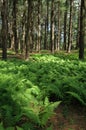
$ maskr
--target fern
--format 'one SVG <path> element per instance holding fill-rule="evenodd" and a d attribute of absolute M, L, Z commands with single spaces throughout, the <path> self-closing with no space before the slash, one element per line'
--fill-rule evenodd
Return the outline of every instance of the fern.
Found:
<path fill-rule="evenodd" d="M 82 98 L 81 96 L 74 92 L 66 92 L 69 94 L 73 97 L 75 98 L 81 103 L 86 106 L 86 104 Z"/>
<path fill-rule="evenodd" d="M 16 126 L 17 123 L 23 119 L 21 118 L 25 115 L 27 119 L 27 125 L 26 129 L 25 128 L 24 123 L 22 127 L 24 130 L 27 130 L 29 126 L 29 130 L 36 129 L 34 126 L 40 126 L 45 128 L 45 126 L 49 118 L 54 114 L 54 110 L 58 105 L 59 104 L 58 99 L 62 100 L 63 102 L 68 100 L 68 98 L 70 102 L 71 98 L 73 99 L 77 99 L 81 104 L 86 105 L 86 61 L 82 62 L 77 60 L 78 59 L 71 54 L 69 55 L 57 54 L 53 55 L 43 54 L 39 54 L 35 55 L 32 55 L 32 59 L 28 62 L 23 61 L 14 59 L 12 59 L 8 61 L 0 61 L 0 118 L 7 127 Z M 55 100 L 52 101 L 54 102 L 50 102 L 50 97 L 52 97 L 52 95 Z"/>
<path fill-rule="evenodd" d="M 45 103 L 44 101 L 45 105 L 44 109 L 43 107 L 42 110 L 40 112 L 39 116 L 41 121 L 41 125 L 43 126 L 46 125 L 46 124 L 48 120 L 49 118 L 50 120 L 50 118 L 54 113 L 54 109 L 62 102 L 58 101 L 60 102 L 50 103 L 48 103 L 48 99 L 45 99 Z"/>

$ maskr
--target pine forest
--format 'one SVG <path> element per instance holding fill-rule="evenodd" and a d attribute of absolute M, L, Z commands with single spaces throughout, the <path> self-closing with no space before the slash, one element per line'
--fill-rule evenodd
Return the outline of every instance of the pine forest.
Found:
<path fill-rule="evenodd" d="M 86 0 L 0 0 L 0 130 L 86 130 Z"/>

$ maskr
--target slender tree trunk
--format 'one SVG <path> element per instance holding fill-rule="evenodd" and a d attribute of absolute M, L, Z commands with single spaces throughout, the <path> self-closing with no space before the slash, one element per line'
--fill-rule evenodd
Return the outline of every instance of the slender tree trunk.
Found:
<path fill-rule="evenodd" d="M 84 47 L 86 47 L 86 0 L 84 0 Z"/>
<path fill-rule="evenodd" d="M 63 47 L 65 51 L 67 47 L 67 13 L 68 9 L 67 11 L 68 7 L 68 0 L 66 0 L 65 4 L 66 8 L 65 12 L 64 13 L 64 44 Z"/>
<path fill-rule="evenodd" d="M 54 53 L 54 0 L 52 0 L 51 3 L 51 52 Z"/>
<path fill-rule="evenodd" d="M 24 56 L 25 50 L 25 43 L 26 41 L 25 40 L 26 32 L 26 28 L 27 24 L 26 26 L 27 21 L 26 23 L 27 19 L 26 12 L 27 10 L 26 5 L 27 7 L 27 2 L 25 0 L 23 3 L 25 7 L 22 15 L 21 26 L 21 30 L 20 43 L 20 49 L 22 56 Z"/>
<path fill-rule="evenodd" d="M 31 2 L 31 6 L 30 4 L 31 8 L 30 13 L 30 52 L 34 51 L 33 50 L 34 40 L 34 35 L 33 34 L 34 30 L 33 29 L 34 23 L 33 19 L 34 21 L 33 9 L 34 9 L 34 5 L 33 0 Z"/>
<path fill-rule="evenodd" d="M 47 41 L 46 49 L 49 49 L 49 44 L 48 40 L 49 34 L 49 1 L 47 0 L 47 18 L 46 25 L 47 23 L 46 27 L 47 25 L 46 29 L 47 31 L 46 34 L 47 40 L 46 43 Z"/>
<path fill-rule="evenodd" d="M 73 11 L 73 0 L 70 0 L 70 12 L 69 25 L 69 30 L 68 34 L 69 32 L 68 39 L 68 45 L 67 52 L 69 53 L 71 51 L 72 41 L 72 23 Z"/>
<path fill-rule="evenodd" d="M 78 14 L 77 25 L 77 29 L 76 42 L 76 49 L 80 48 L 79 47 L 79 41 L 80 29 L 80 4 L 78 4 Z"/>
<path fill-rule="evenodd" d="M 58 26 L 57 30 L 58 28 L 58 32 L 57 45 L 57 49 L 59 52 L 60 48 L 60 30 L 61 32 L 60 27 L 60 1 L 58 0 Z"/>
<path fill-rule="evenodd" d="M 16 55 L 18 52 L 18 43 L 17 30 L 17 17 L 16 19 L 17 15 L 16 17 L 17 13 L 17 0 L 13 0 L 13 28 L 14 40 L 14 44 Z"/>
<path fill-rule="evenodd" d="M 46 18 L 45 20 L 45 30 L 44 43 L 44 48 L 46 51 L 47 47 L 47 27 Z"/>
<path fill-rule="evenodd" d="M 21 54 L 24 54 L 25 46 L 24 44 L 25 40 L 25 22 L 23 22 L 22 20 L 22 26 L 21 24 L 22 28 L 21 26 L 22 30 L 20 42 L 20 46 Z M 26 16 L 24 12 L 23 19 L 25 21 L 26 20 Z"/>
<path fill-rule="evenodd" d="M 29 52 L 30 38 L 30 31 L 29 33 L 30 29 L 30 14 L 31 4 L 31 0 L 28 0 L 28 10 L 26 22 L 25 27 L 25 59 L 28 60 L 29 58 Z"/>
<path fill-rule="evenodd" d="M 45 24 L 45 30 L 44 43 L 44 49 L 49 49 L 49 46 L 48 43 L 49 45 L 48 40 L 49 26 L 49 2 L 50 1 L 46 0 L 46 11 Z"/>
<path fill-rule="evenodd" d="M 1 15 L 2 21 L 2 59 L 6 60 L 7 58 L 7 49 L 8 35 L 8 0 L 3 0 L 2 5 Z"/>
<path fill-rule="evenodd" d="M 38 35 L 37 48 L 38 53 L 39 52 L 41 48 L 41 21 L 40 23 L 41 16 L 40 12 L 41 12 L 40 8 L 41 4 L 41 0 L 38 0 Z"/>
<path fill-rule="evenodd" d="M 84 46 L 86 42 L 86 1 L 85 0 L 81 0 L 81 4 L 80 15 L 80 31 L 79 44 L 79 59 L 84 59 Z"/>

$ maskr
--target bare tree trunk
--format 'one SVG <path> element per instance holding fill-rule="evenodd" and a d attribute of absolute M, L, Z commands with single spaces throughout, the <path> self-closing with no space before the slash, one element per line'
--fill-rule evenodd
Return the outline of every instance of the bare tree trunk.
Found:
<path fill-rule="evenodd" d="M 37 47 L 36 49 L 39 53 L 41 46 L 41 25 L 40 20 L 41 18 L 40 13 L 41 9 L 40 11 L 41 2 L 42 1 L 38 0 L 38 34 Z"/>
<path fill-rule="evenodd" d="M 17 30 L 17 21 L 16 23 L 17 17 L 16 19 L 17 11 L 17 0 L 13 0 L 13 28 L 14 40 L 14 44 L 16 55 L 18 52 L 18 43 Z"/>
<path fill-rule="evenodd" d="M 44 43 L 44 48 L 46 51 L 47 47 L 47 23 L 45 18 L 45 30 Z"/>
<path fill-rule="evenodd" d="M 59 52 L 60 48 L 60 30 L 61 32 L 60 27 L 60 1 L 58 0 L 58 30 L 57 43 L 57 49 Z"/>
<path fill-rule="evenodd" d="M 27 19 L 26 15 L 27 7 L 26 9 L 27 3 L 25 0 L 24 3 L 23 3 L 25 7 L 22 15 L 21 25 L 21 29 L 20 42 L 20 49 L 22 56 L 24 56 L 25 50 L 25 44 L 26 40 L 25 42 L 26 29 Z"/>
<path fill-rule="evenodd" d="M 33 26 L 34 21 L 33 23 L 34 17 L 33 13 L 34 5 L 33 0 L 31 2 L 31 6 L 30 4 L 31 8 L 30 13 L 30 52 L 34 51 L 33 50 L 34 40 L 33 31 L 34 33 Z"/>
<path fill-rule="evenodd" d="M 84 46 L 86 42 L 86 1 L 85 0 L 81 0 L 81 4 L 80 15 L 80 31 L 79 44 L 79 59 L 84 59 Z"/>
<path fill-rule="evenodd" d="M 29 33 L 30 29 L 30 11 L 31 7 L 30 9 L 31 1 L 32 0 L 28 0 L 28 12 L 25 26 L 25 59 L 28 60 L 29 58 L 29 52 L 30 38 L 30 31 Z"/>
<path fill-rule="evenodd" d="M 52 0 L 51 5 L 51 52 L 54 53 L 54 0 Z"/>
<path fill-rule="evenodd" d="M 65 51 L 67 47 L 67 17 L 68 5 L 68 0 L 66 0 L 65 4 L 66 8 L 65 12 L 64 13 L 64 44 L 63 47 Z"/>
<path fill-rule="evenodd" d="M 2 5 L 1 15 L 2 21 L 2 43 L 3 41 L 2 46 L 2 59 L 6 60 L 7 58 L 7 49 L 8 35 L 8 0 L 3 0 Z"/>
<path fill-rule="evenodd" d="M 76 49 L 80 48 L 79 47 L 79 41 L 80 29 L 80 4 L 78 4 L 78 14 L 77 25 L 77 29 L 76 42 Z"/>
<path fill-rule="evenodd" d="M 49 34 L 49 1 L 47 0 L 47 18 L 46 25 L 47 23 L 46 27 L 47 25 L 46 30 L 47 30 L 46 35 L 47 38 L 45 39 L 47 39 L 46 43 L 47 41 L 46 49 L 49 49 L 49 44 L 48 40 Z"/>
<path fill-rule="evenodd" d="M 73 10 L 73 0 L 70 0 L 70 13 L 69 26 L 69 30 L 68 34 L 69 32 L 68 39 L 68 45 L 67 52 L 69 53 L 71 51 L 72 41 L 72 22 Z"/>

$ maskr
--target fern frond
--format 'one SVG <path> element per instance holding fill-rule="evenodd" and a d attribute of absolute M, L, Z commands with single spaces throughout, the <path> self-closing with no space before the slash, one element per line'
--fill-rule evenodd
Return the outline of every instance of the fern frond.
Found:
<path fill-rule="evenodd" d="M 78 101 L 84 105 L 86 105 L 86 104 L 82 98 L 81 96 L 74 92 L 66 92 L 69 94 L 73 97 L 77 99 Z"/>

